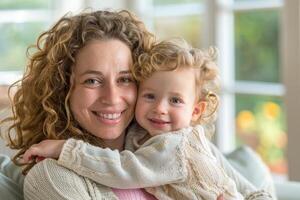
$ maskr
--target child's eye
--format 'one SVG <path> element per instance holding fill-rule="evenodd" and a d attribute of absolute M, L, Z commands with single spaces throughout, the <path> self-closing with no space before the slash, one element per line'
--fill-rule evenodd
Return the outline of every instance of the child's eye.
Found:
<path fill-rule="evenodd" d="M 143 95 L 143 99 L 144 98 L 147 100 L 151 100 L 155 99 L 155 98 L 154 94 L 148 93 L 147 93 Z"/>
<path fill-rule="evenodd" d="M 176 104 L 182 104 L 183 102 L 183 100 L 177 97 L 173 97 L 170 99 L 170 103 L 178 105 Z"/>

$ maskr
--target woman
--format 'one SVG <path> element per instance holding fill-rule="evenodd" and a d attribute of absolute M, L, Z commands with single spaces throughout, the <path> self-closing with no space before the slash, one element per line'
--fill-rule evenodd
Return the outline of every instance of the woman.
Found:
<path fill-rule="evenodd" d="M 142 22 L 138 21 L 133 15 L 126 11 L 114 12 L 99 11 L 95 12 L 84 13 L 74 16 L 66 16 L 59 20 L 52 28 L 41 35 L 38 40 L 35 53 L 31 56 L 26 72 L 14 97 L 14 114 L 11 127 L 16 133 L 10 132 L 10 147 L 20 150 L 13 160 L 18 165 L 22 165 L 22 156 L 29 147 L 46 139 L 66 139 L 71 137 L 84 140 L 92 144 L 119 150 L 123 149 L 126 131 L 133 117 L 137 91 L 137 86 L 130 72 L 130 68 L 137 59 L 138 55 L 148 50 L 154 40 L 152 34 L 147 31 Z M 91 180 L 65 168 L 59 166 L 55 160 L 47 159 L 42 162 L 26 165 L 23 172 L 27 174 L 24 184 L 24 191 L 25 199 L 155 199 L 141 189 L 131 190 L 122 190 L 112 189 L 96 183 Z M 234 180 L 239 181 L 238 187 L 242 190 L 247 189 L 247 182 L 229 168 L 229 174 L 234 175 Z"/>

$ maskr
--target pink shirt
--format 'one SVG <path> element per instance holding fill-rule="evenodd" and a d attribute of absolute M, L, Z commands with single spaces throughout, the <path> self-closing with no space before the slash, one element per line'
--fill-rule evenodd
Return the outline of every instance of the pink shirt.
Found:
<path fill-rule="evenodd" d="M 112 188 L 112 190 L 116 196 L 117 196 L 119 200 L 157 200 L 154 196 L 148 193 L 143 189 L 120 189 Z"/>

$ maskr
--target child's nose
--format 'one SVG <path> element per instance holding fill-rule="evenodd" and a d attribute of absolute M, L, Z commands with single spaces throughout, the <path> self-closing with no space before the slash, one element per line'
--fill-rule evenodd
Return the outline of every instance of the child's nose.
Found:
<path fill-rule="evenodd" d="M 154 108 L 154 112 L 158 114 L 166 114 L 167 112 L 167 106 L 165 102 L 163 101 L 159 101 L 155 104 Z"/>

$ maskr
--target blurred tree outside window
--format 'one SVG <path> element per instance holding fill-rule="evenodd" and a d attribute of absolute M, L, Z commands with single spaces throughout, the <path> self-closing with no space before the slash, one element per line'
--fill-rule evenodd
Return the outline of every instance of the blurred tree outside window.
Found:
<path fill-rule="evenodd" d="M 279 48 L 279 25 L 280 18 L 278 10 L 276 11 L 273 10 L 269 11 L 255 11 L 236 13 L 235 16 L 235 56 L 236 70 L 235 72 L 236 80 L 260 81 L 267 82 L 280 82 L 279 63 L 280 63 Z"/>
<path fill-rule="evenodd" d="M 166 17 L 156 18 L 154 22 L 154 26 L 156 35 L 157 35 L 160 40 L 167 39 L 173 37 L 181 37 L 185 39 L 191 44 L 196 47 L 200 47 L 201 45 L 201 33 L 202 23 L 201 19 L 203 19 L 199 16 L 187 16 L 181 17 L 183 16 L 179 17 Z"/>
<path fill-rule="evenodd" d="M 45 24 L 41 22 L 32 22 L 28 23 L 6 23 L 0 24 L 0 29 L 2 33 L 0 36 L 0 71 L 8 71 L 23 70 L 26 64 L 26 51 L 29 45 L 34 44 L 38 36 L 45 28 Z"/>
<path fill-rule="evenodd" d="M 262 10 L 258 11 L 239 12 L 235 13 L 235 79 L 241 81 L 256 81 L 274 83 L 281 83 L 280 65 L 281 63 L 279 40 L 280 36 L 279 30 L 280 26 L 280 14 L 279 10 Z M 281 97 L 238 94 L 236 96 L 236 132 L 237 140 L 239 145 L 246 144 L 250 146 L 257 151 L 269 167 L 273 173 L 287 175 L 287 167 L 286 152 L 287 138 L 285 120 L 285 110 Z"/>

